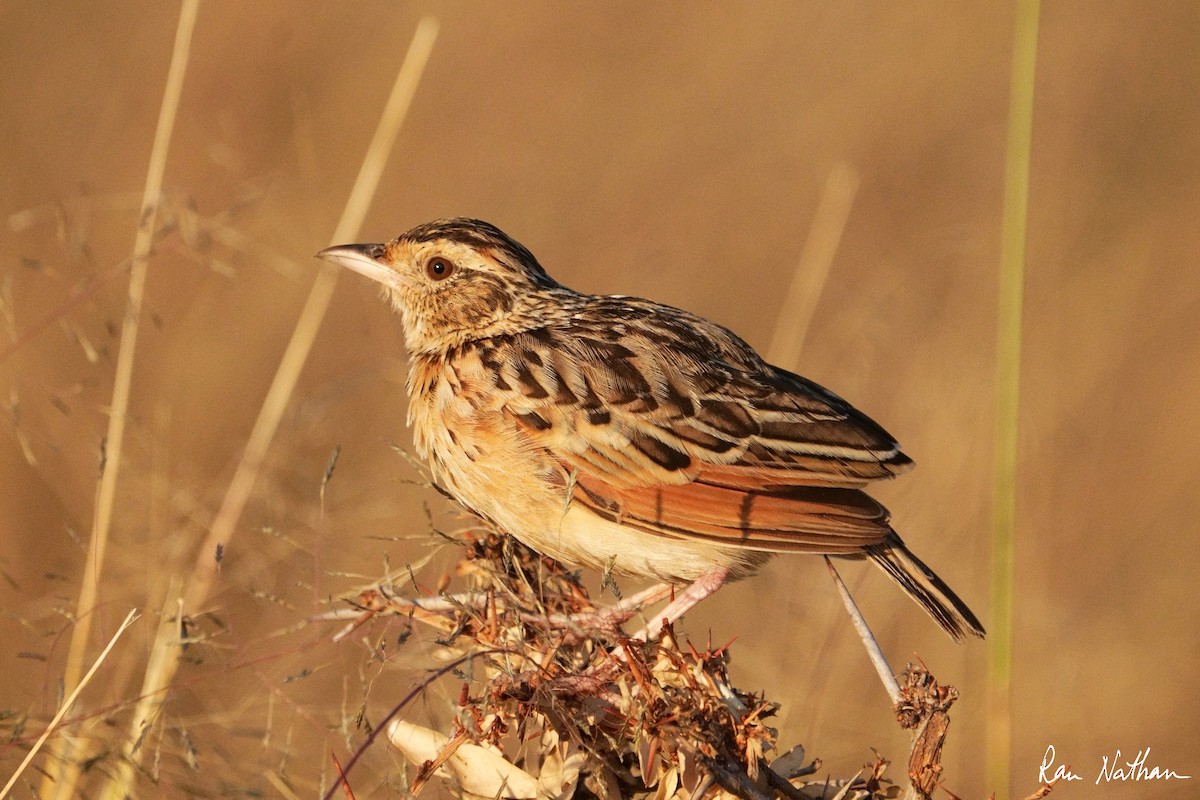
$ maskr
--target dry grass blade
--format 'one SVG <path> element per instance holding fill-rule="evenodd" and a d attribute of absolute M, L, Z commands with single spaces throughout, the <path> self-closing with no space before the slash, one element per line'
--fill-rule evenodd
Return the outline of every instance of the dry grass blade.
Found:
<path fill-rule="evenodd" d="M 252 490 L 267 452 L 311 348 L 333 293 L 340 269 L 327 263 L 319 272 L 297 322 L 225 496 L 198 555 L 195 569 L 185 597 L 185 608 L 194 609 L 203 603 L 216 576 L 216 565 L 211 556 L 218 546 L 227 546 Z M 396 136 L 403 122 L 437 35 L 437 22 L 427 16 L 420 23 L 401 67 L 333 238 L 334 243 L 355 237 L 365 217 Z"/>
<path fill-rule="evenodd" d="M 64 677 L 64 684 L 69 692 L 77 685 L 90 638 L 92 621 L 113 515 L 117 480 L 120 471 L 137 339 L 141 316 L 148 261 L 153 240 L 167 157 L 182 90 L 198 8 L 198 0 L 185 0 L 181 8 L 172 55 L 151 152 L 133 251 L 127 306 L 123 322 L 115 373 L 110 415 L 96 498 L 92 534 L 82 579 Z M 43 797 L 64 796 L 73 790 L 74 776 L 62 771 L 67 762 L 59 748 L 67 747 L 65 738 L 47 765 L 41 793 Z"/>
<path fill-rule="evenodd" d="M 118 640 L 132 623 L 138 618 L 136 609 L 129 612 L 106 646 L 61 706 L 8 781 L 0 792 L 0 800 L 7 796 L 25 769 L 35 757 L 46 740 L 76 701 L 83 690 L 91 680 L 101 665 L 106 659 Z"/>
<path fill-rule="evenodd" d="M 264 774 L 265 778 L 270 782 L 273 788 L 286 800 L 300 800 L 300 796 L 286 784 L 280 776 L 272 770 L 267 770 Z"/>
<path fill-rule="evenodd" d="M 857 173 L 847 165 L 837 163 L 828 177 L 802 253 L 785 296 L 767 354 L 769 361 L 789 370 L 797 367 L 805 338 L 853 204 L 859 181 Z"/>
<path fill-rule="evenodd" d="M 331 298 L 338 271 L 328 264 L 318 275 L 296 325 L 253 428 L 247 444 L 219 510 L 201 547 L 183 595 L 182 613 L 192 613 L 205 603 L 217 578 L 219 566 L 216 554 L 228 545 L 245 506 Z M 361 225 L 378 184 L 382 170 L 408 108 L 436 38 L 437 22 L 428 16 L 421 21 L 399 72 L 334 237 L 353 237 Z M 148 667 L 142 698 L 133 716 L 127 741 L 136 743 L 143 728 L 154 718 L 165 691 L 177 672 L 179 652 L 171 626 L 163 624 L 153 646 L 152 669 Z M 141 750 L 127 748 L 127 760 L 109 786 L 107 796 L 116 798 L 127 795 Z"/>

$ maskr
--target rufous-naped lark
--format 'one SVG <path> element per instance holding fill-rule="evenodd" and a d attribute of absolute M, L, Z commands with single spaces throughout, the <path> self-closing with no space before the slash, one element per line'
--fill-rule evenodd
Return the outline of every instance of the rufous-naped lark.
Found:
<path fill-rule="evenodd" d="M 868 483 L 906 472 L 913 463 L 881 426 L 824 387 L 766 362 L 733 332 L 696 315 L 640 298 L 579 294 L 552 279 L 528 249 L 486 221 L 458 218 L 424 223 L 386 243 L 336 246 L 318 255 L 380 282 L 400 317 L 410 358 L 408 418 L 418 453 L 429 462 L 436 483 L 465 506 L 534 549 L 567 564 L 688 585 L 657 618 L 673 621 L 727 580 L 750 576 L 775 553 L 806 553 L 873 560 L 953 637 L 985 633 L 978 619 L 950 588 L 909 550 L 891 526 L 887 509 L 862 491 Z"/>

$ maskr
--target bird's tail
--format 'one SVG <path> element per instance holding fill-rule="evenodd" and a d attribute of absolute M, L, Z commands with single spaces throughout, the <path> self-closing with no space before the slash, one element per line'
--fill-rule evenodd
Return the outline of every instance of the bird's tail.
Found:
<path fill-rule="evenodd" d="M 894 530 L 882 543 L 864 549 L 870 559 L 903 588 L 908 595 L 920 605 L 956 640 L 961 640 L 967 632 L 982 638 L 986 632 L 978 619 L 962 600 L 927 566 L 908 549 Z"/>

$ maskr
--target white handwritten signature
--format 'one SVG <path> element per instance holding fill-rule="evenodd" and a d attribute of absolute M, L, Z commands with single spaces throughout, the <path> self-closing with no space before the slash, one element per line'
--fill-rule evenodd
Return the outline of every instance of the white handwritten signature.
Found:
<path fill-rule="evenodd" d="M 1148 747 L 1143 750 L 1139 750 L 1133 759 L 1122 762 L 1121 750 L 1116 750 L 1111 759 L 1105 754 L 1095 781 L 1095 785 L 1117 781 L 1134 782 L 1157 780 L 1176 780 L 1191 779 L 1191 775 L 1182 775 L 1169 768 L 1147 765 L 1151 749 Z M 1043 783 L 1051 783 L 1058 780 L 1071 781 L 1085 780 L 1083 777 L 1071 771 L 1070 765 L 1055 765 L 1056 752 L 1053 745 L 1048 745 L 1039 769 L 1039 781 Z"/>

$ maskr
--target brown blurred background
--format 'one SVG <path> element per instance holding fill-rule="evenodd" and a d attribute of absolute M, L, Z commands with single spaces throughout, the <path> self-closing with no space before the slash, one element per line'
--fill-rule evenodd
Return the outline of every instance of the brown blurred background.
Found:
<path fill-rule="evenodd" d="M 171 575 L 186 573 L 230 477 L 327 243 L 419 17 L 436 14 L 441 33 L 361 235 L 375 241 L 437 216 L 479 215 L 521 239 L 560 281 L 580 290 L 648 296 L 713 318 L 766 349 L 827 179 L 844 164 L 859 177 L 857 194 L 796 369 L 847 397 L 897 434 L 920 469 L 880 491 L 905 538 L 987 621 L 997 277 L 1013 11 L 1007 3 L 506 4 L 276 2 L 202 5 L 165 182 L 178 228 L 164 233 L 151 264 L 115 520 L 90 658 L 132 606 L 154 618 Z M 1014 795 L 1032 792 L 1047 744 L 1085 778 L 1054 797 L 1192 797 L 1196 780 L 1092 786 L 1103 756 L 1153 748 L 1149 763 L 1200 775 L 1196 507 L 1200 420 L 1200 7 L 1191 2 L 1045 3 L 1038 54 L 1023 355 L 1012 768 Z M 6 778 L 54 711 L 91 521 L 136 217 L 179 9 L 172 3 L 52 4 L 0 4 L 0 284 L 4 309 L 0 382 L 11 423 L 0 438 L 0 733 L 19 742 L 0 751 L 0 777 Z M 332 624 L 295 627 L 338 595 L 429 551 L 427 512 L 445 528 L 454 514 L 391 446 L 405 446 L 402 334 L 372 286 L 345 275 L 225 561 L 204 644 L 191 647 L 148 746 L 144 795 L 276 793 L 263 774 L 272 769 L 309 798 L 363 734 L 342 728 L 366 696 L 368 719 L 377 722 L 433 661 L 419 642 L 374 661 L 368 648 L 387 628 L 332 646 Z M 836 775 L 852 773 L 877 750 L 902 763 L 908 748 L 818 559 L 776 559 L 759 579 L 730 587 L 690 616 L 684 629 L 698 641 L 734 638 L 734 679 L 781 702 L 780 742 L 802 743 Z M 852 564 L 844 572 L 897 669 L 917 656 L 961 691 L 946 751 L 946 787 L 962 797 L 984 797 L 985 645 L 955 645 L 875 570 Z M 154 622 L 144 618 L 120 645 L 83 701 L 94 780 L 112 767 L 144 669 Z M 399 760 L 377 745 L 352 781 L 361 796 L 393 796 Z M 444 714 L 450 685 L 411 710 L 418 720 Z M 336 446 L 341 459 L 320 503 L 321 477 Z M 94 276 L 99 286 L 65 311 L 61 306 Z M 454 557 L 448 551 L 421 579 L 431 584 Z"/>

